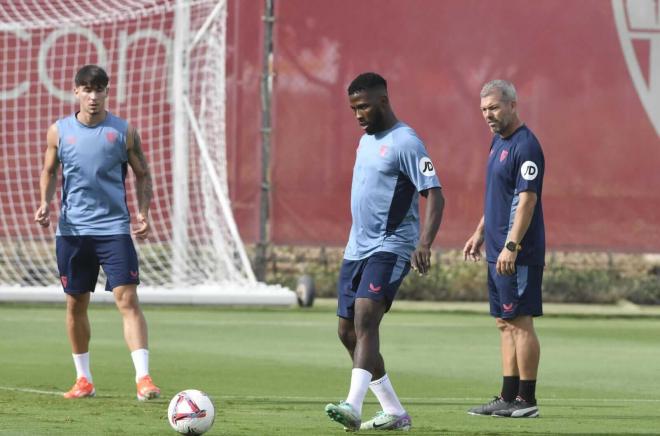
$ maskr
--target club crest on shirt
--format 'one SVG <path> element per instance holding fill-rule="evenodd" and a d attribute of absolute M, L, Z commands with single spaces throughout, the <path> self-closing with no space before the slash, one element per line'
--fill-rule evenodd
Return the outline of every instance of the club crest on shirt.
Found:
<path fill-rule="evenodd" d="M 525 161 L 521 167 L 521 174 L 524 179 L 530 181 L 535 179 L 538 175 L 538 168 L 536 164 L 532 161 Z"/>
<path fill-rule="evenodd" d="M 436 175 L 434 167 L 429 157 L 424 157 L 419 160 L 418 166 L 419 170 L 423 175 L 428 177 Z"/>
<path fill-rule="evenodd" d="M 500 155 L 499 160 L 500 162 L 504 161 L 507 157 L 509 153 L 509 151 L 507 150 L 502 150 L 501 154 Z"/>
<path fill-rule="evenodd" d="M 110 143 L 114 143 L 117 137 L 117 133 L 113 131 L 110 131 L 106 133 L 106 138 Z"/>
<path fill-rule="evenodd" d="M 387 154 L 389 149 L 388 145 L 381 145 L 379 151 L 379 153 L 381 157 L 385 157 Z"/>

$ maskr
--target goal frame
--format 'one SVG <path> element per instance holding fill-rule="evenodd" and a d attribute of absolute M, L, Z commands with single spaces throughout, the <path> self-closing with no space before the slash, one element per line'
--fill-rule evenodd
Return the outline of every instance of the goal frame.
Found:
<path fill-rule="evenodd" d="M 172 138 L 174 146 L 172 150 L 172 205 L 170 216 L 172 226 L 171 247 L 184 247 L 188 244 L 189 192 L 191 133 L 195 140 L 202 165 L 209 179 L 232 243 L 231 247 L 235 252 L 236 262 L 240 263 L 243 279 L 217 283 L 187 284 L 182 278 L 186 277 L 187 260 L 184 250 L 172 249 L 170 283 L 167 287 L 139 286 L 138 294 L 142 303 L 167 304 L 264 305 L 290 306 L 296 303 L 295 292 L 278 285 L 270 285 L 257 281 L 251 263 L 241 239 L 228 196 L 226 180 L 223 181 L 215 166 L 193 105 L 189 99 L 190 53 L 203 38 L 214 20 L 226 13 L 227 0 L 219 0 L 200 28 L 192 36 L 190 30 L 190 16 L 191 0 L 171 0 L 174 5 L 174 29 L 171 47 L 168 56 L 171 60 L 172 86 Z M 64 302 L 65 294 L 54 278 L 52 286 L 33 286 L 0 284 L 0 302 Z M 103 291 L 98 284 L 92 300 L 107 303 L 114 302 L 113 294 Z M 231 263 L 225 256 L 217 262 Z M 120 71 L 119 80 L 123 80 L 124 71 Z"/>

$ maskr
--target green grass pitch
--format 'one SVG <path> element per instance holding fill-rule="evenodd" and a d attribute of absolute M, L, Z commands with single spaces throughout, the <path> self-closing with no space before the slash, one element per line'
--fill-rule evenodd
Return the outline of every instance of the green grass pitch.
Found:
<path fill-rule="evenodd" d="M 0 435 L 161 435 L 174 434 L 165 419 L 169 399 L 180 390 L 191 388 L 203 389 L 213 397 L 217 408 L 215 425 L 208 435 L 343 435 L 342 427 L 330 421 L 323 412 L 325 404 L 345 398 L 349 383 L 350 361 L 336 337 L 336 318 L 332 309 L 290 310 L 225 309 L 190 307 L 144 307 L 150 329 L 151 373 L 163 391 L 162 399 L 145 403 L 136 402 L 131 359 L 123 341 L 119 314 L 114 307 L 91 304 L 90 317 L 92 324 L 91 363 L 98 397 L 71 402 L 58 395 L 74 382 L 74 371 L 64 327 L 64 306 L 32 306 L 0 304 Z M 541 419 L 517 420 L 466 415 L 466 408 L 485 401 L 498 392 L 501 383 L 498 334 L 488 315 L 393 311 L 384 320 L 381 333 L 382 350 L 392 382 L 413 419 L 413 434 L 457 434 L 472 435 L 527 434 L 537 435 L 564 434 L 639 435 L 660 433 L 660 318 L 544 317 L 536 321 L 542 349 L 538 394 Z M 376 399 L 369 393 L 363 410 L 366 417 L 377 411 Z"/>

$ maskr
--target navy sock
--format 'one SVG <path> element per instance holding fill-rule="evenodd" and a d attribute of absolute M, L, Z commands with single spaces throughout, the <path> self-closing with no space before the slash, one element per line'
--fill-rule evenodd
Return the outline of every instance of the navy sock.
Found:
<path fill-rule="evenodd" d="M 536 380 L 520 380 L 518 396 L 529 403 L 534 404 L 536 403 L 535 392 Z"/>
<path fill-rule="evenodd" d="M 520 383 L 519 376 L 503 376 L 503 382 L 502 387 L 501 396 L 504 401 L 511 402 L 515 399 L 518 392 Z"/>

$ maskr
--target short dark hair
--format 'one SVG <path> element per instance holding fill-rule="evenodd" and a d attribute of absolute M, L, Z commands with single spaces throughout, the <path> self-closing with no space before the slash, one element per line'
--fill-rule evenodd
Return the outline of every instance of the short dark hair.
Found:
<path fill-rule="evenodd" d="M 367 72 L 359 75 L 352 81 L 348 88 L 348 96 L 360 92 L 378 88 L 382 88 L 387 90 L 387 83 L 385 79 L 377 73 L 371 72 Z"/>
<path fill-rule="evenodd" d="M 75 77 L 75 83 L 76 87 L 81 86 L 91 86 L 96 87 L 100 86 L 106 88 L 109 82 L 109 78 L 107 74 L 104 69 L 96 65 L 85 65 L 78 71 Z"/>

